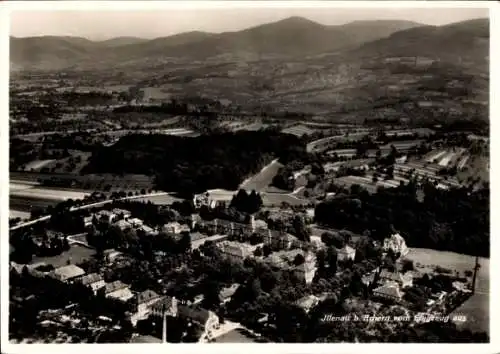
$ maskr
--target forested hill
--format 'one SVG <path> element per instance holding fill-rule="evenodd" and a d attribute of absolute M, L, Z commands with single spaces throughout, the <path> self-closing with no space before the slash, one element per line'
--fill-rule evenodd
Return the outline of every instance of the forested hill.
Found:
<path fill-rule="evenodd" d="M 208 189 L 219 188 L 235 190 L 243 180 L 252 174 L 256 173 L 274 158 L 278 158 L 285 163 L 296 156 L 305 154 L 305 145 L 297 137 L 272 131 L 241 131 L 241 132 L 204 135 L 195 138 L 181 137 L 165 135 L 147 135 L 135 134 L 124 137 L 112 146 L 102 148 L 93 153 L 88 165 L 84 168 L 83 173 L 111 173 L 120 175 L 130 173 L 146 174 L 156 176 L 157 188 L 167 191 L 186 194 L 203 192 Z"/>
<path fill-rule="evenodd" d="M 349 195 L 320 204 L 316 207 L 315 216 L 317 222 L 339 228 L 345 228 L 360 233 L 369 232 L 374 239 L 382 240 L 390 234 L 392 225 L 404 236 L 409 247 L 429 248 L 466 254 L 488 257 L 490 248 L 489 189 L 484 189 L 473 192 L 467 189 L 458 189 L 447 191 L 437 189 L 432 185 L 426 185 L 423 191 L 426 195 L 422 200 L 417 197 L 417 187 L 413 184 L 392 189 L 383 189 L 372 195 L 354 188 Z"/>

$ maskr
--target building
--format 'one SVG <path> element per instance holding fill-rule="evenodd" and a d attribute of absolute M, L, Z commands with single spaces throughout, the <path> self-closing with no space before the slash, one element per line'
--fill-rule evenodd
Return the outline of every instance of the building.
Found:
<path fill-rule="evenodd" d="M 219 296 L 220 302 L 224 304 L 230 301 L 232 297 L 240 286 L 240 284 L 236 283 L 235 283 L 231 285 L 231 286 L 223 288 L 219 293 Z"/>
<path fill-rule="evenodd" d="M 217 203 L 216 201 L 210 198 L 210 195 L 207 191 L 207 193 L 196 195 L 194 196 L 193 201 L 195 208 L 198 209 L 202 207 L 202 206 L 206 206 L 212 209 L 216 207 Z"/>
<path fill-rule="evenodd" d="M 57 268 L 52 272 L 52 276 L 60 281 L 65 282 L 70 282 L 81 276 L 85 274 L 85 271 L 81 268 L 75 265 L 72 264 Z"/>
<path fill-rule="evenodd" d="M 400 256 L 404 256 L 408 254 L 409 250 L 406 244 L 404 239 L 400 234 L 396 233 L 394 234 L 388 238 L 384 239 L 383 248 L 383 250 L 387 252 L 387 251 L 392 250 L 395 254 L 399 254 Z"/>
<path fill-rule="evenodd" d="M 111 298 L 119 300 L 125 302 L 133 298 L 134 296 L 130 289 L 128 285 L 125 284 L 118 280 L 111 283 L 106 284 L 104 288 L 104 294 L 106 298 Z"/>
<path fill-rule="evenodd" d="M 217 246 L 220 250 L 222 254 L 230 259 L 235 262 L 242 262 L 246 258 L 253 255 L 252 248 L 250 245 L 237 242 L 224 240 L 224 241 L 217 243 Z"/>
<path fill-rule="evenodd" d="M 275 250 L 288 250 L 294 247 L 299 247 L 303 244 L 298 240 L 298 238 L 288 233 L 283 232 L 274 230 L 267 230 L 267 232 L 264 232 L 264 244 Z"/>
<path fill-rule="evenodd" d="M 176 298 L 167 296 L 161 298 L 151 306 L 151 315 L 157 317 L 161 318 L 166 315 L 169 316 L 177 316 L 178 310 L 177 305 L 178 303 Z"/>
<path fill-rule="evenodd" d="M 102 222 L 108 223 L 112 223 L 115 220 L 116 216 L 112 211 L 106 210 L 100 210 L 96 215 L 97 219 Z"/>
<path fill-rule="evenodd" d="M 219 325 L 219 319 L 217 315 L 213 312 L 196 306 L 192 307 L 184 305 L 178 305 L 178 316 L 186 318 L 202 327 L 203 331 L 201 338 L 208 340 L 212 338 L 212 333 Z"/>
<path fill-rule="evenodd" d="M 162 300 L 162 296 L 150 290 L 146 290 L 146 291 L 138 293 L 134 298 L 134 313 L 131 317 L 131 321 L 134 325 L 138 322 L 136 321 L 147 318 L 152 311 L 152 306 L 156 303 Z"/>
<path fill-rule="evenodd" d="M 123 253 L 114 249 L 108 249 L 103 252 L 104 256 L 104 257 L 108 263 L 112 263 L 116 261 L 119 257 L 123 255 Z"/>
<path fill-rule="evenodd" d="M 136 228 L 142 226 L 144 221 L 138 218 L 131 218 L 127 220 L 132 226 L 132 227 Z"/>
<path fill-rule="evenodd" d="M 410 287 L 413 285 L 413 279 L 410 273 L 409 272 L 404 275 L 399 272 L 390 272 L 385 269 L 380 272 L 380 274 L 379 278 L 381 282 L 394 282 L 398 284 L 398 286 L 403 287 L 401 288 Z"/>
<path fill-rule="evenodd" d="M 163 224 L 162 230 L 163 232 L 173 234 L 179 234 L 183 232 L 189 232 L 191 228 L 187 225 L 178 223 L 179 222 L 171 222 L 164 225 Z"/>
<path fill-rule="evenodd" d="M 121 230 L 124 231 L 124 230 L 132 228 L 132 225 L 127 221 L 123 219 L 121 219 L 114 223 L 113 225 L 117 227 Z"/>
<path fill-rule="evenodd" d="M 340 261 L 352 260 L 354 261 L 356 253 L 356 250 L 348 245 L 346 244 L 343 248 L 339 249 L 337 249 L 338 259 Z"/>
<path fill-rule="evenodd" d="M 294 272 L 297 277 L 302 280 L 307 284 L 311 284 L 317 271 L 316 260 L 315 255 L 311 252 L 307 252 L 305 255 L 305 262 L 295 268 Z"/>
<path fill-rule="evenodd" d="M 85 286 L 89 288 L 93 291 L 94 294 L 97 294 L 97 291 L 101 288 L 105 286 L 106 284 L 103 278 L 100 274 L 96 273 L 92 273 L 83 276 L 79 279 L 80 283 Z"/>
<path fill-rule="evenodd" d="M 118 216 L 121 216 L 125 219 L 129 218 L 131 216 L 131 212 L 127 210 L 123 209 L 116 208 L 112 210 L 113 213 Z"/>
<path fill-rule="evenodd" d="M 379 287 L 373 290 L 373 293 L 374 297 L 390 300 L 398 302 L 402 300 L 403 296 L 403 294 L 400 290 L 398 286 L 399 285 L 392 283 L 394 284 L 387 284 Z"/>
<path fill-rule="evenodd" d="M 157 231 L 156 231 L 152 228 L 151 227 L 144 224 L 143 224 L 138 227 L 137 226 L 137 230 L 141 230 L 145 235 L 152 235 L 157 234 Z"/>
<path fill-rule="evenodd" d="M 309 295 L 302 298 L 296 301 L 296 305 L 301 308 L 307 313 L 319 303 L 320 299 L 319 297 L 313 295 Z"/>
<path fill-rule="evenodd" d="M 88 217 L 84 217 L 84 226 L 86 227 L 92 225 L 93 217 L 94 216 L 86 216 Z"/>

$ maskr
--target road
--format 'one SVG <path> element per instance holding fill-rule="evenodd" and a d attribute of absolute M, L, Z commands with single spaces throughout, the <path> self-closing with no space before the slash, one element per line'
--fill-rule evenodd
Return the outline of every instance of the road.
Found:
<path fill-rule="evenodd" d="M 46 221 L 50 219 L 50 215 L 46 215 L 37 219 L 22 223 L 14 226 L 9 229 L 11 231 L 18 229 L 35 224 L 39 222 Z M 74 211 L 86 209 L 101 206 L 115 201 L 110 199 L 104 201 L 98 202 L 77 207 L 70 208 L 70 211 Z M 127 197 L 116 199 L 120 201 L 137 199 L 162 195 L 170 195 L 166 192 L 160 192 L 158 193 L 154 193 L 136 196 Z"/>

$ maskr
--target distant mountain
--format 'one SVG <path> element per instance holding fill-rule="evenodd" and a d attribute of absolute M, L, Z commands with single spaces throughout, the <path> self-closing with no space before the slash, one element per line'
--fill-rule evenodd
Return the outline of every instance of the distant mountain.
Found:
<path fill-rule="evenodd" d="M 477 61 L 483 61 L 488 56 L 489 50 L 489 19 L 477 19 L 440 26 L 422 26 L 396 32 L 386 38 L 379 39 L 365 44 L 352 53 L 369 57 L 374 55 L 397 56 L 423 56 L 440 59 L 451 59 L 456 60 L 457 58 L 470 59 Z"/>
<path fill-rule="evenodd" d="M 121 37 L 118 37 L 98 42 L 99 45 L 107 47 L 116 47 L 120 46 L 136 44 L 148 41 L 147 39 L 136 37 L 130 37 L 125 36 Z"/>
<path fill-rule="evenodd" d="M 72 66 L 83 66 L 98 62 L 111 67 L 121 63 L 137 63 L 172 57 L 190 60 L 201 60 L 222 55 L 237 56 L 248 54 L 260 56 L 299 56 L 335 52 L 340 50 L 353 49 L 364 43 L 390 36 L 399 31 L 411 29 L 422 25 L 414 22 L 406 21 L 358 21 L 339 26 L 327 26 L 299 17 L 292 17 L 276 22 L 262 25 L 240 31 L 216 34 L 203 32 L 191 32 L 149 40 L 132 37 L 121 37 L 99 42 L 94 42 L 83 38 L 71 37 L 47 37 L 11 38 L 11 64 L 16 67 L 29 68 L 62 68 Z"/>

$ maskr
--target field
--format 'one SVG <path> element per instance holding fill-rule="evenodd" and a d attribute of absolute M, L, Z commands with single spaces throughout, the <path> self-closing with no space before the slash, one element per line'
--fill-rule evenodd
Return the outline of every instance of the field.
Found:
<path fill-rule="evenodd" d="M 301 205 L 309 203 L 309 201 L 298 198 L 289 194 L 276 193 L 272 193 L 260 192 L 263 202 L 264 206 L 280 206 L 283 202 L 287 203 L 291 205 Z M 217 189 L 208 191 L 209 195 L 212 200 L 229 202 L 237 191 L 232 191 Z"/>
<path fill-rule="evenodd" d="M 247 179 L 240 185 L 239 189 L 244 189 L 248 191 L 254 190 L 258 192 L 263 190 L 271 184 L 272 180 L 279 170 L 283 165 L 276 160 L 273 160 L 270 164 L 266 165 L 260 172 L 251 177 Z"/>
<path fill-rule="evenodd" d="M 347 176 L 334 179 L 334 183 L 341 186 L 349 188 L 353 185 L 359 185 L 364 188 L 370 193 L 376 193 L 378 187 L 393 188 L 398 187 L 400 184 L 399 180 L 384 180 L 380 179 L 375 183 L 373 182 L 372 177 L 368 176 L 364 177 L 360 176 Z"/>
<path fill-rule="evenodd" d="M 15 189 L 10 191 L 10 195 L 14 197 L 24 198 L 43 199 L 50 200 L 61 201 L 69 199 L 83 199 L 88 193 L 66 190 L 52 189 L 48 189 L 41 187 L 37 187 L 33 186 L 29 188 Z"/>
<path fill-rule="evenodd" d="M 161 205 L 170 205 L 176 201 L 182 201 L 182 199 L 169 195 L 160 195 L 156 196 L 152 196 L 141 198 L 134 199 L 134 201 L 145 202 L 150 202 L 154 204 Z"/>
<path fill-rule="evenodd" d="M 50 160 L 36 160 L 32 161 L 26 165 L 24 170 L 27 171 L 38 171 L 42 168 L 50 164 L 56 160 L 48 159 Z"/>
<path fill-rule="evenodd" d="M 311 129 L 308 127 L 304 125 L 296 125 L 283 129 L 281 133 L 292 134 L 300 137 L 304 135 L 311 135 L 316 130 Z"/>
<path fill-rule="evenodd" d="M 455 314 L 462 314 L 467 316 L 467 321 L 460 325 L 473 330 L 489 331 L 489 282 L 490 274 L 489 259 L 484 258 L 480 258 L 479 262 L 481 266 L 478 271 L 476 285 L 476 293 L 461 306 L 454 311 Z M 447 252 L 427 249 L 412 248 L 410 253 L 405 257 L 414 261 L 415 265 L 418 263 L 426 268 L 416 268 L 420 271 L 431 272 L 436 265 L 456 271 L 459 271 L 462 276 L 464 271 L 473 269 L 475 262 L 475 257 L 451 252 Z"/>
<path fill-rule="evenodd" d="M 141 189 L 145 189 L 148 190 L 154 187 L 153 178 L 146 175 L 132 174 L 128 174 L 124 176 L 116 176 L 109 174 L 88 174 L 83 176 L 67 174 L 30 173 L 16 172 L 11 172 L 10 175 L 11 180 L 15 180 L 18 183 L 25 184 L 26 182 L 39 184 L 39 179 L 49 180 L 54 177 L 63 180 L 75 180 L 76 184 L 73 189 L 77 191 L 84 191 L 88 190 L 92 191 L 101 191 L 108 185 L 112 186 L 111 187 L 110 191 L 137 191 Z"/>
<path fill-rule="evenodd" d="M 89 259 L 96 253 L 95 250 L 82 246 L 76 245 L 72 245 L 70 249 L 64 252 L 57 256 L 51 257 L 34 257 L 31 264 L 42 262 L 53 265 L 55 268 L 67 265 L 68 261 L 72 264 L 78 264 L 83 262 L 84 260 Z"/>
<path fill-rule="evenodd" d="M 144 99 L 145 101 L 154 100 L 165 100 L 170 99 L 171 95 L 170 93 L 164 92 L 161 88 L 157 87 L 146 87 L 141 90 L 144 92 Z"/>
<path fill-rule="evenodd" d="M 31 214 L 28 212 L 16 210 L 10 209 L 9 212 L 9 218 L 14 218 L 29 219 Z"/>

